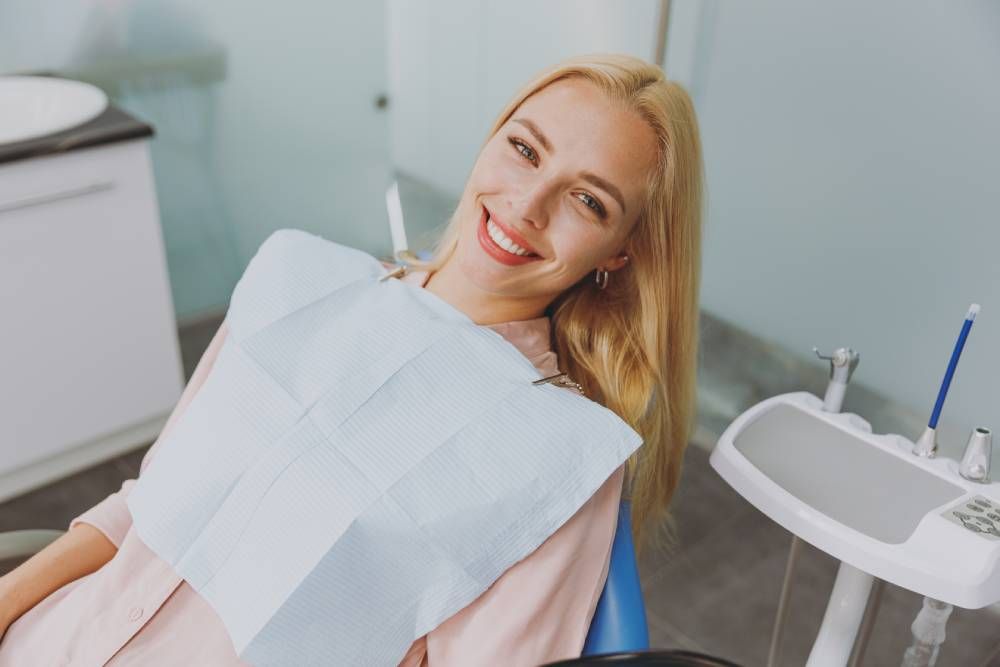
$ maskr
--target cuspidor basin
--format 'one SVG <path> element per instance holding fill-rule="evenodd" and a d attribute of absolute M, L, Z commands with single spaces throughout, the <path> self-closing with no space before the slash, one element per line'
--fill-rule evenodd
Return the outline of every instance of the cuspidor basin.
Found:
<path fill-rule="evenodd" d="M 724 431 L 709 461 L 724 480 L 759 510 L 792 533 L 837 558 L 869 574 L 915 592 L 965 608 L 976 609 L 1000 601 L 1000 484 L 983 484 L 967 481 L 958 474 L 958 463 L 948 458 L 920 458 L 910 453 L 913 443 L 902 436 L 874 434 L 865 420 L 854 414 L 824 412 L 820 398 L 802 391 L 769 398 L 746 411 Z"/>

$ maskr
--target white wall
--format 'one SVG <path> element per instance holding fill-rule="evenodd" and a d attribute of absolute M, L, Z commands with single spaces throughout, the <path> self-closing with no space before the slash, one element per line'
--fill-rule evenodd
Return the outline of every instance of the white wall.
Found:
<path fill-rule="evenodd" d="M 529 0 L 483 1 L 441 0 L 388 0 L 389 82 L 393 104 L 390 126 L 392 163 L 454 197 L 459 196 L 487 132 L 503 106 L 534 73 L 566 57 L 584 53 L 606 51 L 628 53 L 648 59 L 653 57 L 659 1 L 635 0 L 625 3 L 602 0 L 552 0 L 542 3 Z"/>
<path fill-rule="evenodd" d="M 940 424 L 951 451 L 959 450 L 973 425 L 1000 429 L 1000 87 L 1000 5 L 995 2 L 802 2 L 770 0 L 748 3 L 677 0 L 666 65 L 669 75 L 672 63 L 695 95 L 705 149 L 709 204 L 705 247 L 703 304 L 710 312 L 807 356 L 813 344 L 826 349 L 850 344 L 863 356 L 855 379 L 928 416 L 967 307 L 975 300 L 984 306 L 969 339 Z"/>

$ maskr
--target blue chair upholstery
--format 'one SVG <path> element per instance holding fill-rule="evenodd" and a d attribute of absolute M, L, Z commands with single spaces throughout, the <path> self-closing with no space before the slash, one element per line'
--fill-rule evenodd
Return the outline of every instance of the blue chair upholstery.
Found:
<path fill-rule="evenodd" d="M 582 655 L 589 656 L 597 654 L 649 649 L 649 641 L 647 620 L 632 537 L 630 507 L 628 501 L 621 501 L 606 583 L 597 605 L 583 650 Z"/>

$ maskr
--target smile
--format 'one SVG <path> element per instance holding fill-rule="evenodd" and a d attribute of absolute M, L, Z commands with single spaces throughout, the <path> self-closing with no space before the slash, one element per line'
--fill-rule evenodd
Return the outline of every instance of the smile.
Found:
<path fill-rule="evenodd" d="M 538 254 L 516 243 L 501 226 L 491 219 L 489 211 L 483 207 L 477 235 L 480 244 L 487 253 L 502 263 L 509 265 L 519 265 L 541 259 Z"/>

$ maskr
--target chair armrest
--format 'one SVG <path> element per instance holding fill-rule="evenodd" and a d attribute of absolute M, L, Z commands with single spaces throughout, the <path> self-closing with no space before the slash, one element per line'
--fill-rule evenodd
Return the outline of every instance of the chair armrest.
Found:
<path fill-rule="evenodd" d="M 35 529 L 31 530 L 19 530 L 0 533 L 0 560 L 30 557 L 61 536 L 66 531 L 46 529 Z"/>

